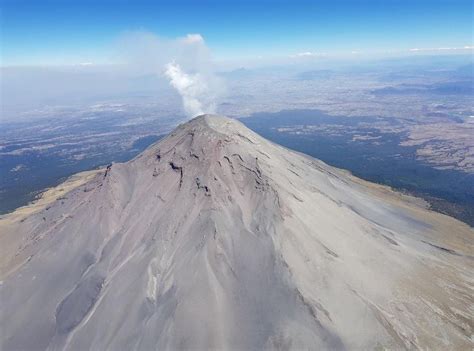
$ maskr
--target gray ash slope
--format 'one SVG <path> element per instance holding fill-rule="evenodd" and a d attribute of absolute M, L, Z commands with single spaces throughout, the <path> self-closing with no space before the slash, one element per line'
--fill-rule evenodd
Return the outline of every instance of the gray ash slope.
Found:
<path fill-rule="evenodd" d="M 20 215 L 7 215 L 0 219 L 1 345 L 4 350 L 42 350 L 261 349 L 340 349 L 403 348 L 464 349 L 473 347 L 473 269 L 474 234 L 471 228 L 449 217 L 428 211 L 417 200 L 361 180 L 312 158 L 291 151 L 267 141 L 234 120 L 217 116 L 205 115 L 188 122 L 129 162 L 108 167 L 46 207 Z"/>

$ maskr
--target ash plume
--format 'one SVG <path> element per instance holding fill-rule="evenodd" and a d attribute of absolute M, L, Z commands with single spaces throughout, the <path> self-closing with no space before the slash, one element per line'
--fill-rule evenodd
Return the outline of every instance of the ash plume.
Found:
<path fill-rule="evenodd" d="M 181 69 L 180 65 L 175 62 L 171 62 L 166 65 L 165 75 L 169 78 L 171 86 L 175 88 L 182 97 L 183 105 L 186 114 L 191 117 L 207 113 L 214 113 L 216 104 L 212 97 L 213 95 L 210 90 L 205 76 L 199 73 L 192 74 L 188 74 Z"/>
<path fill-rule="evenodd" d="M 166 79 L 167 83 L 179 93 L 182 99 L 183 109 L 188 117 L 193 117 L 200 114 L 209 113 L 215 113 L 218 102 L 225 90 L 223 82 L 215 73 L 210 51 L 203 38 L 200 34 L 189 34 L 183 37 L 172 39 L 159 37 L 151 33 L 145 32 L 132 32 L 122 38 L 121 47 L 126 56 L 126 60 L 137 74 L 157 74 L 161 77 Z"/>

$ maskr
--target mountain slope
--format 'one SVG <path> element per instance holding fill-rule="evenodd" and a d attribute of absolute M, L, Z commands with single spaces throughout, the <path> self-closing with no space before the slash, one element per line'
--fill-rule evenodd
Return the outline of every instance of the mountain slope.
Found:
<path fill-rule="evenodd" d="M 448 217 L 425 210 L 417 200 L 363 181 L 314 159 L 288 150 L 265 140 L 234 120 L 223 117 L 205 115 L 188 122 L 130 162 L 111 165 L 47 206 L 26 215 L 12 214 L 2 218 L 0 224 L 1 311 L 0 329 L 3 349 L 98 350 L 202 349 L 215 348 L 238 349 L 367 349 L 380 347 L 397 348 L 472 348 L 473 320 L 473 269 L 474 234 L 471 228 Z"/>

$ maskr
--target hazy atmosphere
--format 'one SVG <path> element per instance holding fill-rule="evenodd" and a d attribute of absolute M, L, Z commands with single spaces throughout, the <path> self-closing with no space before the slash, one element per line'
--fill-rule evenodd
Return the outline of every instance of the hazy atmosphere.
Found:
<path fill-rule="evenodd" d="M 188 349 L 377 350 L 407 349 L 464 350 L 473 349 L 474 165 L 474 29 L 472 1 L 457 0 L 213 1 L 60 1 L 4 0 L 0 2 L 0 336 L 1 350 L 184 350 Z"/>

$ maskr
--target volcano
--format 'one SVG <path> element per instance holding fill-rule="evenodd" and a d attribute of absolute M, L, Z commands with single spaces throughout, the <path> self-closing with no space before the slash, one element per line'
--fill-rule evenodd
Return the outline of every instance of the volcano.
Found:
<path fill-rule="evenodd" d="M 473 347 L 474 315 L 473 269 L 474 231 L 468 226 L 447 216 L 429 211 L 423 201 L 359 179 L 344 171 L 266 140 L 235 120 L 215 115 L 203 115 L 184 124 L 129 162 L 112 164 L 100 170 L 78 175 L 48 192 L 36 203 L 4 216 L 0 219 L 0 337 L 3 350 L 146 350 L 222 349 L 237 350 L 288 349 L 323 350 L 364 349 L 469 349 Z"/>

